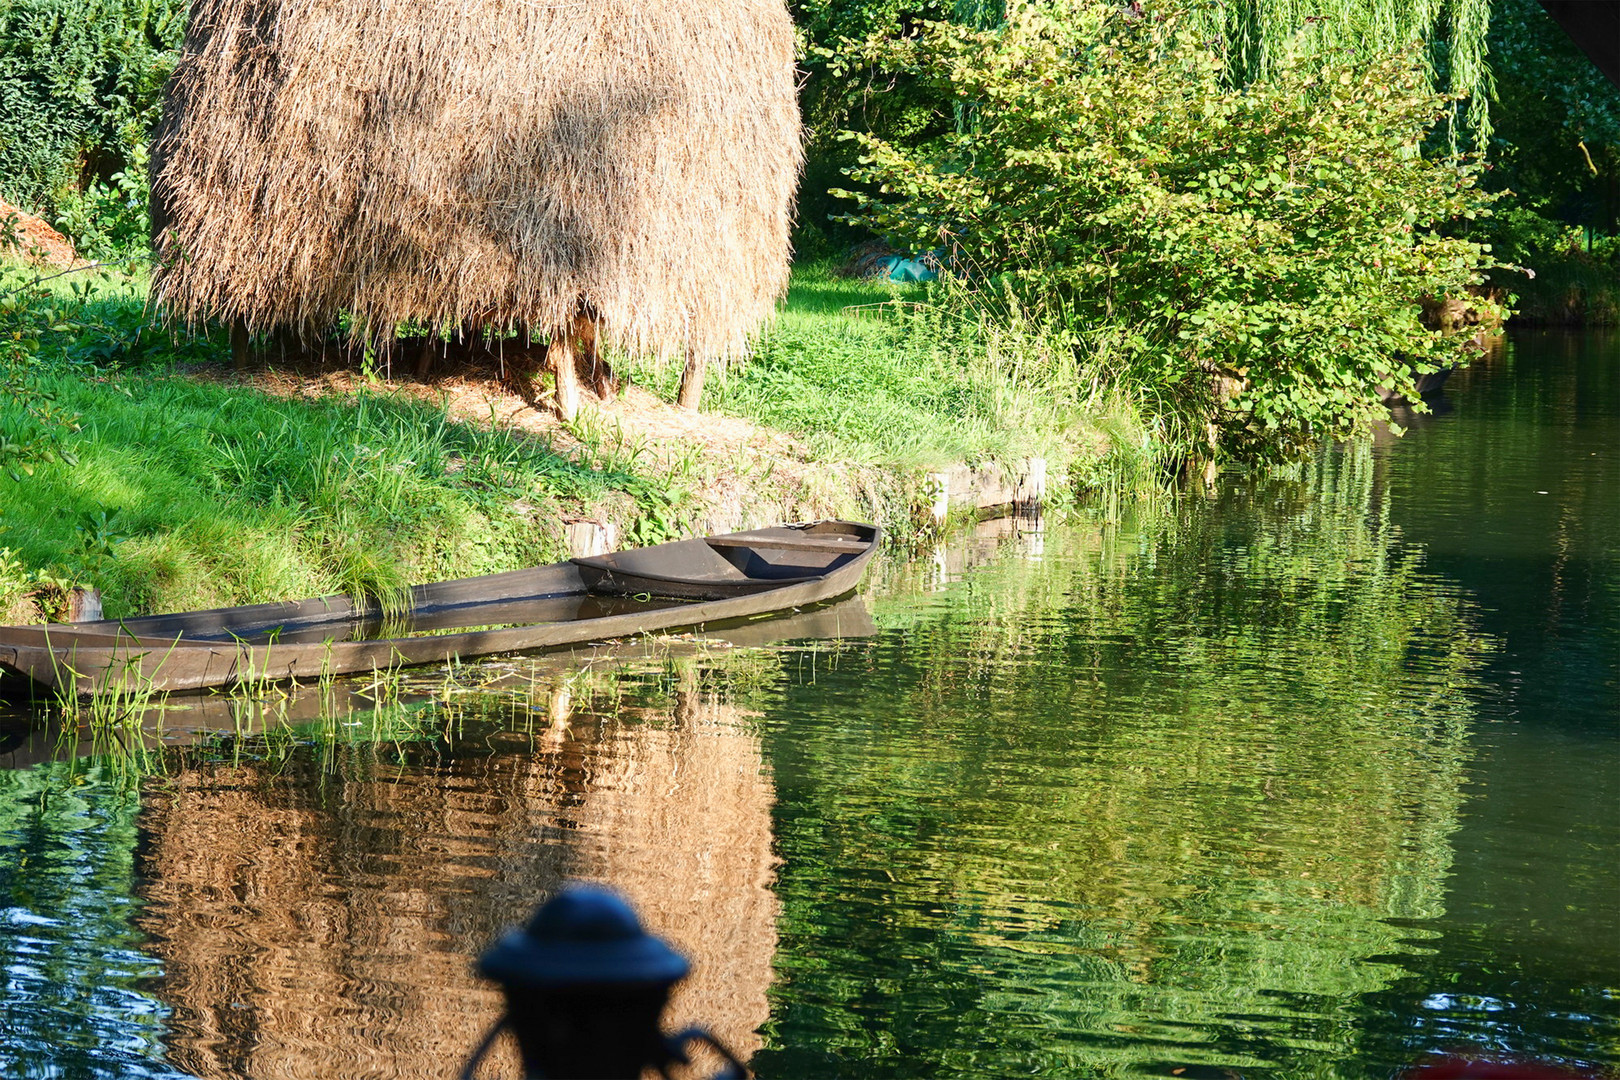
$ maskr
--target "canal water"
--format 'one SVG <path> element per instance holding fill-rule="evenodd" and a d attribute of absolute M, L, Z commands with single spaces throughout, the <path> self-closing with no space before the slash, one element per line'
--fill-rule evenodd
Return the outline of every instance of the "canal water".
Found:
<path fill-rule="evenodd" d="M 151 738 L 40 725 L 19 705 L 0 728 L 0 1077 L 452 1077 L 499 1005 L 469 966 L 487 942 L 568 876 L 611 882 L 695 960 L 672 1019 L 707 1023 L 768 1078 L 950 1076 L 1387 1077 L 1437 1051 L 1536 1059 L 1595 1074 L 1620 1071 L 1620 337 L 1524 333 L 1451 383 L 1439 414 L 1412 419 L 1405 437 L 1340 449 L 1286 473 L 1226 476 L 1215 487 L 1035 532 L 1005 527 L 916 562 L 878 567 L 859 601 L 772 645 L 701 649 L 665 642 L 629 665 L 502 663 L 354 685 L 297 700 L 204 699 L 145 719 Z"/>

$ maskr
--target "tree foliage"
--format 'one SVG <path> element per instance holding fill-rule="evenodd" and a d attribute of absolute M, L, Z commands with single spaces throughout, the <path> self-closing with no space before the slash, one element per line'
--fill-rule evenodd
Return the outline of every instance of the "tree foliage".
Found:
<path fill-rule="evenodd" d="M 1454 96 L 1462 114 L 1463 126 L 1477 141 L 1490 134 L 1490 72 L 1485 59 L 1493 0 L 1223 0 L 1186 6 L 1188 25 L 1220 54 L 1234 86 L 1269 79 L 1301 63 L 1334 65 L 1347 51 L 1391 52 L 1414 47 L 1413 53 L 1434 87 Z"/>
<path fill-rule="evenodd" d="M 60 405 L 52 394 L 35 386 L 30 377 L 46 337 L 75 332 L 82 301 L 75 297 L 63 298 L 45 286 L 38 271 L 23 265 L 0 262 L 0 473 L 17 480 L 22 472 L 31 474 L 38 462 L 73 461 L 73 455 L 61 445 L 64 436 L 76 429 L 77 417 Z M 0 218 L 0 252 L 18 245 L 15 214 Z"/>
<path fill-rule="evenodd" d="M 1490 39 L 1491 62 L 1498 100 L 1496 137 L 1492 141 L 1490 187 L 1515 191 L 1517 205 L 1545 217 L 1614 234 L 1620 227 L 1620 93 L 1534 0 L 1496 0 Z"/>
<path fill-rule="evenodd" d="M 1466 342 L 1422 327 L 1418 298 L 1463 293 L 1489 262 L 1482 245 L 1440 229 L 1489 212 L 1474 165 L 1460 158 L 1424 156 L 1423 143 L 1452 100 L 1430 91 L 1425 65 L 1406 53 L 1319 63 L 1279 62 L 1266 80 L 1232 89 L 1220 53 L 1172 17 L 1149 17 L 1088 0 L 1019 4 L 994 31 L 930 22 L 914 37 L 873 39 L 865 52 L 873 64 L 904 72 L 931 90 L 954 121 L 948 133 L 915 145 L 862 132 L 849 135 L 862 150 L 856 218 L 912 251 L 936 249 L 983 293 L 993 287 L 1073 341 L 1109 374 L 1161 396 L 1182 440 L 1208 438 L 1247 455 L 1289 451 L 1316 437 L 1347 434 L 1386 414 L 1376 390 L 1388 386 L 1415 398 L 1413 375 L 1466 359 Z"/>
<path fill-rule="evenodd" d="M 838 230 L 841 207 L 828 191 L 847 182 L 846 173 L 856 162 L 850 145 L 838 138 L 841 131 L 853 129 L 908 142 L 938 134 L 938 114 L 928 97 L 907 73 L 876 70 L 865 63 L 860 45 L 869 39 L 883 35 L 904 36 L 913 31 L 917 19 L 949 19 L 953 12 L 951 4 L 937 0 L 789 0 L 799 39 L 800 65 L 803 73 L 800 100 L 806 138 L 805 177 L 800 189 L 799 222 L 817 234 L 827 226 Z M 801 234 L 799 246 L 808 238 Z"/>
<path fill-rule="evenodd" d="M 1486 185 L 1503 193 L 1507 207 L 1479 232 L 1507 261 L 1534 270 L 1535 278 L 1503 274 L 1500 281 L 1519 295 L 1521 315 L 1533 321 L 1607 323 L 1620 319 L 1620 100 L 1620 89 L 1608 81 L 1535 0 L 1495 0 L 1489 49 L 1497 92 L 1495 133 L 1491 141 Z"/>
<path fill-rule="evenodd" d="M 1493 0 L 1213 0 L 1186 6 L 1187 26 L 1225 60 L 1224 80 L 1235 87 L 1268 78 L 1285 67 L 1329 63 L 1349 50 L 1392 51 L 1410 47 L 1434 86 L 1456 96 L 1465 120 L 1461 128 L 1477 141 L 1490 132 L 1487 42 Z M 928 87 L 903 70 L 876 61 L 862 45 L 874 36 L 911 37 L 925 21 L 948 21 L 980 29 L 992 29 L 1004 20 L 1007 6 L 1002 0 L 791 0 L 790 7 L 799 30 L 804 77 L 801 101 L 808 134 L 807 172 L 801 200 L 801 220 L 818 227 L 838 210 L 826 192 L 855 161 L 849 144 L 838 140 L 839 131 L 853 130 L 912 145 L 941 133 L 941 103 Z M 1160 11 L 1164 3 L 1139 3 L 1121 6 Z M 956 119 L 947 108 L 942 117 L 948 125 Z"/>
<path fill-rule="evenodd" d="M 102 215 L 101 232 L 114 231 L 113 210 L 127 211 L 125 204 L 94 206 L 117 175 L 144 172 L 143 148 L 161 106 L 161 93 L 183 36 L 188 7 L 186 0 L 0 0 L 0 192 L 16 203 L 59 210 L 76 206 L 87 191 L 92 205 L 79 213 Z"/>

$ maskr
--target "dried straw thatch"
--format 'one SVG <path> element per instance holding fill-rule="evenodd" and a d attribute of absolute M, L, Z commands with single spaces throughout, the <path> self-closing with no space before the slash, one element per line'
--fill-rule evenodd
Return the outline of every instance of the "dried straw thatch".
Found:
<path fill-rule="evenodd" d="M 445 334 L 468 325 L 526 329 L 552 338 L 568 332 L 583 313 L 607 343 L 641 355 L 736 356 L 786 286 L 792 197 L 801 161 L 791 21 L 781 0 L 718 0 L 691 4 L 624 0 L 196 0 L 182 59 L 171 82 L 154 154 L 154 241 L 163 262 L 153 281 L 154 297 L 180 319 L 243 322 L 252 330 L 329 328 L 348 312 L 354 340 L 390 338 L 397 323 L 420 323 Z"/>

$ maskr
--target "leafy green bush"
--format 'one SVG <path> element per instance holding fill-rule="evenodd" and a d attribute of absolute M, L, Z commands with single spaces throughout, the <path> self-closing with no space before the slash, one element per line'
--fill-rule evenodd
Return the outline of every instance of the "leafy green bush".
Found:
<path fill-rule="evenodd" d="M 800 66 L 804 74 L 799 98 L 807 137 L 805 174 L 800 193 L 796 251 L 813 256 L 831 255 L 839 245 L 857 238 L 841 219 L 844 207 L 829 192 L 857 160 L 852 147 L 838 135 L 846 129 L 855 129 L 908 145 L 934 136 L 951 127 L 949 111 L 942 117 L 931 87 L 905 73 L 871 65 L 860 44 L 877 35 L 909 35 L 926 19 L 948 20 L 985 28 L 998 24 L 1004 12 L 1000 0 L 788 0 L 799 40 Z"/>
<path fill-rule="evenodd" d="M 1270 79 L 1232 90 L 1209 45 L 1178 31 L 1178 20 L 1084 0 L 1045 0 L 1011 7 L 1004 25 L 988 32 L 936 21 L 911 38 L 881 37 L 866 43 L 869 62 L 928 83 L 957 119 L 951 132 L 918 147 L 852 132 L 864 155 L 853 176 L 877 191 L 845 193 L 858 204 L 856 217 L 908 250 L 943 249 L 955 272 L 985 293 L 1002 291 L 1073 342 L 1078 359 L 1158 400 L 1171 439 L 1254 455 L 1288 453 L 1319 437 L 1348 434 L 1387 414 L 1377 392 L 1382 385 L 1416 398 L 1413 375 L 1467 360 L 1466 340 L 1423 329 L 1418 298 L 1462 293 L 1490 262 L 1483 245 L 1440 230 L 1488 212 L 1491 197 L 1478 188 L 1474 163 L 1424 155 L 1423 144 L 1449 101 L 1429 91 L 1426 71 L 1410 54 L 1310 66 L 1279 61 Z"/>
<path fill-rule="evenodd" d="M 54 210 L 66 232 L 84 248 L 111 243 L 128 250 L 134 232 L 144 246 L 145 198 L 133 199 L 130 185 L 144 185 L 144 147 L 160 111 L 163 85 L 173 68 L 188 13 L 188 0 L 0 0 L 0 193 L 14 202 Z"/>
<path fill-rule="evenodd" d="M 58 198 L 55 220 L 59 230 L 72 238 L 77 251 L 82 257 L 94 260 L 113 260 L 147 251 L 150 236 L 148 150 L 143 143 L 130 149 L 130 163 L 106 181 L 96 178 L 90 179 L 82 191 L 70 189 Z"/>

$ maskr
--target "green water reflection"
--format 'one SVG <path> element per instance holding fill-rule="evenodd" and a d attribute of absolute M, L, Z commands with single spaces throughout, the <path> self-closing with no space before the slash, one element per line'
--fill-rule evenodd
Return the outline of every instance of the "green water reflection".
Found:
<path fill-rule="evenodd" d="M 949 584 L 932 604 L 903 587 L 878 607 L 890 637 L 806 687 L 793 687 L 766 744 L 778 779 L 784 922 L 770 1048 L 758 1062 L 763 1075 L 1091 1074 L 1384 1076 L 1436 1049 L 1531 1055 L 1605 1072 L 1620 1066 L 1620 819 L 1617 676 L 1620 656 L 1620 357 L 1612 340 L 1528 335 L 1456 387 L 1453 408 L 1402 440 L 1336 452 L 1297 477 L 1241 481 L 1092 530 L 1047 535 L 1034 558 L 1007 559 Z"/>
<path fill-rule="evenodd" d="M 1411 980 L 1365 1002 L 1371 1028 L 1395 1046 L 1449 1041 L 1594 1062 L 1613 1072 L 1620 1061 L 1620 673 L 1620 337 L 1576 334 L 1516 334 L 1510 347 L 1459 378 L 1456 413 L 1437 418 L 1383 457 L 1392 515 L 1426 552 L 1430 567 L 1474 596 L 1483 628 L 1498 644 L 1482 672 L 1463 817 L 1453 840 L 1454 862 L 1443 915 L 1428 926 L 1441 937 Z"/>
<path fill-rule="evenodd" d="M 785 933 L 773 1050 L 760 1063 L 763 1075 L 991 1073 L 1284 1066 L 1360 1055 L 1357 999 L 1391 985 L 1428 935 L 1406 928 L 1441 914 L 1473 712 L 1468 693 L 1490 649 L 1461 591 L 1433 578 L 1387 517 L 1370 450 L 1328 456 L 1299 476 L 1260 480 L 1145 510 L 1119 524 L 1046 536 L 1039 557 L 1005 558 L 949 586 L 937 602 L 919 604 L 912 589 L 876 607 L 894 632 L 788 696 L 766 743 L 777 776 Z"/>

